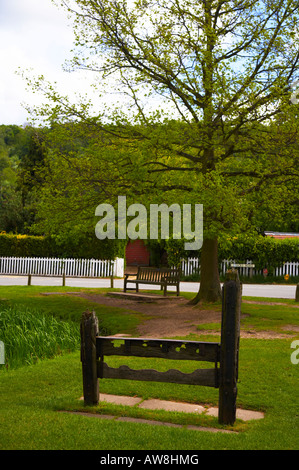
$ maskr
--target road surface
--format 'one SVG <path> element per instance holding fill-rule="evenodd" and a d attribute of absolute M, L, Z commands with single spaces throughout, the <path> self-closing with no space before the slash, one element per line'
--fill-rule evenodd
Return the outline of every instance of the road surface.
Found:
<path fill-rule="evenodd" d="M 253 284 L 243 284 L 243 296 L 263 297 L 287 299 L 295 299 L 296 285 L 275 285 Z M 75 278 L 66 278 L 66 286 L 73 287 L 97 288 L 104 287 L 110 287 L 110 279 Z M 41 286 L 62 286 L 62 278 L 58 277 L 44 277 L 32 276 L 32 285 Z M 10 276 L 0 275 L 0 286 L 27 285 L 27 276 Z M 199 288 L 199 282 L 180 282 L 180 290 L 183 292 L 197 292 Z M 114 279 L 114 287 L 123 289 L 123 279 Z M 139 289 L 157 289 L 157 286 L 141 285 Z M 172 286 L 167 289 L 171 290 Z"/>

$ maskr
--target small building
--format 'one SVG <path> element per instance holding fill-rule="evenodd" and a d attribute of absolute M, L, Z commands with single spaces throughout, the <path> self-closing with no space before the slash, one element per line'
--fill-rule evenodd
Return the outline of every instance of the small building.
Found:
<path fill-rule="evenodd" d="M 134 240 L 130 240 L 127 244 L 125 253 L 126 259 L 126 266 L 150 266 L 150 252 L 143 240 L 139 239 Z"/>
<path fill-rule="evenodd" d="M 164 267 L 168 266 L 167 254 L 165 248 L 158 243 L 149 247 L 142 239 L 138 239 L 134 240 L 129 240 L 126 246 L 125 255 L 126 262 L 126 266 L 143 266 Z"/>
<path fill-rule="evenodd" d="M 299 233 L 278 232 L 266 231 L 265 231 L 264 234 L 267 237 L 272 237 L 278 239 L 296 238 L 299 238 Z"/>

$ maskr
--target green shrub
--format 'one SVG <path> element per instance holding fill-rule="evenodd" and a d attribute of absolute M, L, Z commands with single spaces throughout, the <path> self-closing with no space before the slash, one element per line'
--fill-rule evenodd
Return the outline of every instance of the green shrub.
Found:
<path fill-rule="evenodd" d="M 233 259 L 237 262 L 243 262 L 248 259 L 254 263 L 257 269 L 267 268 L 269 273 L 272 273 L 275 268 L 281 266 L 285 262 L 295 262 L 299 260 L 299 242 L 298 238 L 280 239 L 276 239 L 272 237 L 266 237 L 259 235 L 255 236 L 243 234 L 245 235 L 230 238 L 220 244 L 219 251 L 219 259 Z"/>
<path fill-rule="evenodd" d="M 219 261 L 226 259 L 238 262 L 243 263 L 247 260 L 251 260 L 256 265 L 256 269 L 262 269 L 267 267 L 269 274 L 273 272 L 274 268 L 279 267 L 285 262 L 295 262 L 299 260 L 299 242 L 298 238 L 281 239 L 277 239 L 270 237 L 265 237 L 261 235 L 250 235 L 245 234 L 234 237 L 227 238 L 219 241 L 218 252 L 218 257 Z M 200 257 L 202 251 L 192 252 L 183 251 L 183 240 L 170 240 L 165 243 L 165 248 L 168 254 L 168 258 L 173 264 L 177 264 L 178 259 L 185 258 Z"/>
<path fill-rule="evenodd" d="M 80 237 L 82 238 L 59 239 L 59 237 L 50 237 L 23 235 L 19 235 L 0 233 L 0 256 L 13 257 L 46 257 L 90 259 L 113 259 L 117 256 L 123 256 L 123 251 L 124 245 L 123 241 L 113 240 L 98 240 L 93 234 Z"/>

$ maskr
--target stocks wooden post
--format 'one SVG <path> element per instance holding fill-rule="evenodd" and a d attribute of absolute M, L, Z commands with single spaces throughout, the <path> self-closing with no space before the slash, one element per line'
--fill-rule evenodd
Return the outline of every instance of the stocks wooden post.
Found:
<path fill-rule="evenodd" d="M 240 327 L 240 318 L 242 291 L 242 286 L 239 280 L 238 271 L 232 270 L 227 272 L 224 284 L 222 290 L 222 316 L 221 335 L 220 370 L 219 393 L 219 412 L 218 417 L 219 423 L 231 425 L 235 423 L 236 415 L 237 382 L 238 376 L 238 366 Z"/>
<path fill-rule="evenodd" d="M 80 329 L 81 335 L 81 356 L 83 379 L 83 385 L 84 401 L 85 405 L 97 405 L 99 401 L 99 383 L 97 373 L 97 362 L 96 341 L 96 337 L 98 333 L 98 320 L 94 312 L 85 311 L 82 316 Z"/>

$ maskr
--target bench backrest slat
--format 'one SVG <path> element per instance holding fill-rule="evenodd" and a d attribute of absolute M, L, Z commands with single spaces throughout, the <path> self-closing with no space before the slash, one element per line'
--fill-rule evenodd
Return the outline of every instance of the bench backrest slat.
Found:
<path fill-rule="evenodd" d="M 177 281 L 180 279 L 180 270 L 175 268 L 163 268 L 161 269 L 149 267 L 139 267 L 138 270 L 137 276 L 137 280 L 141 280 L 152 282 L 158 282 L 162 281 L 162 278 L 166 278 L 170 280 Z"/>

